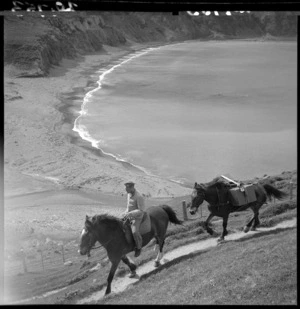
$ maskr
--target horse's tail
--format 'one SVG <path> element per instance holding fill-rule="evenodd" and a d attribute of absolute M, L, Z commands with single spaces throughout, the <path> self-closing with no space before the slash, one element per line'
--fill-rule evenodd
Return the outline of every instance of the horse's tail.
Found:
<path fill-rule="evenodd" d="M 169 220 L 172 223 L 181 225 L 182 223 L 183 225 L 183 221 L 182 221 L 178 219 L 176 214 L 175 212 L 170 206 L 166 205 L 160 205 L 161 208 L 168 214 Z"/>
<path fill-rule="evenodd" d="M 273 196 L 278 199 L 281 200 L 287 196 L 288 194 L 282 191 L 281 191 L 269 184 L 264 184 L 263 186 L 266 191 L 268 197 L 271 198 L 271 196 Z"/>

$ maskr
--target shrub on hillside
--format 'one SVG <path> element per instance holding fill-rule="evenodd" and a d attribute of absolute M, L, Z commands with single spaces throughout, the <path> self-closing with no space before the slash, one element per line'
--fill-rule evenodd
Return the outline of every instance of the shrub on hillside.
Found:
<path fill-rule="evenodd" d="M 264 218 L 276 216 L 289 210 L 297 208 L 297 206 L 296 201 L 288 201 L 290 202 L 285 202 L 274 204 L 270 204 L 265 208 L 261 211 L 260 216 L 262 218 Z"/>

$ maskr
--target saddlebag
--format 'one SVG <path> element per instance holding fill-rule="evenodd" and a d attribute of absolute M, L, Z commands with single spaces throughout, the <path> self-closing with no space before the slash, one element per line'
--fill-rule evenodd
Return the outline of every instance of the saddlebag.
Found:
<path fill-rule="evenodd" d="M 235 206 L 242 206 L 256 201 L 257 200 L 256 198 L 254 186 L 255 185 L 252 184 L 248 185 L 243 185 L 244 191 L 241 191 L 240 187 L 236 187 L 229 190 L 230 191 L 231 203 Z"/>

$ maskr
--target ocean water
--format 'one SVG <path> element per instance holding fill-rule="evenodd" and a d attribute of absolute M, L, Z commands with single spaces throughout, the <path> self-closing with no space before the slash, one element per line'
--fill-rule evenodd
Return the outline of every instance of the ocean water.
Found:
<path fill-rule="evenodd" d="M 142 168 L 151 174 L 190 184 L 196 181 L 205 182 L 220 174 L 230 174 L 236 179 L 245 179 L 266 174 L 272 174 L 297 168 L 297 42 L 219 41 L 190 41 L 181 43 L 143 50 L 123 58 L 105 68 L 99 68 L 99 86 L 86 94 L 82 107 L 81 114 L 75 121 L 74 130 L 98 148 L 120 160 L 124 160 Z"/>

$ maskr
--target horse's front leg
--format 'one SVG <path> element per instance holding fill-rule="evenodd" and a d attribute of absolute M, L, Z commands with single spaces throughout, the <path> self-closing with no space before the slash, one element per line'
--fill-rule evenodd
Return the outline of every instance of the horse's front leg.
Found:
<path fill-rule="evenodd" d="M 131 272 L 132 273 L 128 276 L 131 278 L 135 277 L 136 275 L 136 270 L 137 266 L 125 255 L 121 258 L 122 260 L 129 268 Z"/>
<path fill-rule="evenodd" d="M 211 212 L 210 214 L 206 220 L 205 223 L 205 228 L 210 235 L 213 235 L 213 230 L 209 227 L 209 223 L 214 216 Z"/>
<path fill-rule="evenodd" d="M 107 286 L 106 290 L 105 295 L 109 295 L 107 294 L 111 293 L 111 283 L 115 274 L 117 268 L 120 262 L 120 259 L 116 260 L 111 261 L 112 265 L 107 279 Z"/>
<path fill-rule="evenodd" d="M 223 241 L 225 237 L 228 233 L 227 229 L 228 217 L 230 216 L 226 215 L 223 218 L 223 232 L 221 236 L 218 240 L 218 242 L 221 241 Z"/>

